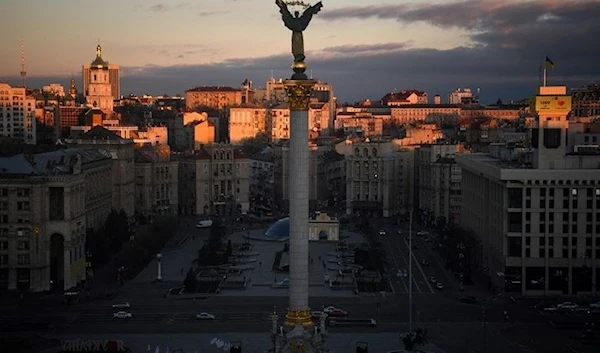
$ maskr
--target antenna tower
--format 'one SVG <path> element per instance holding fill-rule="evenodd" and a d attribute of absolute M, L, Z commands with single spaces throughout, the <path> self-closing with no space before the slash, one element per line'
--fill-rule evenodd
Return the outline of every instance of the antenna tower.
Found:
<path fill-rule="evenodd" d="M 26 77 L 25 60 L 25 56 L 24 43 L 25 42 L 21 41 L 21 69 L 20 73 L 21 79 L 21 85 L 24 87 L 26 87 Z"/>

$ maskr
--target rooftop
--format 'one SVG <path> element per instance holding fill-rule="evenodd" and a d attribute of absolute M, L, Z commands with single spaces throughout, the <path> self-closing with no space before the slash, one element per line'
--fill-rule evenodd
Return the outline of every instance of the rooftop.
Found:
<path fill-rule="evenodd" d="M 188 90 L 185 92 L 212 92 L 216 91 L 223 92 L 232 92 L 241 91 L 241 89 L 234 88 L 229 86 L 200 86 Z"/>

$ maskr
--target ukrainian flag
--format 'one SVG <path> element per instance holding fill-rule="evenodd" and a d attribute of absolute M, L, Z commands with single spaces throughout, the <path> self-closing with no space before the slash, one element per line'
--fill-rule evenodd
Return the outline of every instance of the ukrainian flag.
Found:
<path fill-rule="evenodd" d="M 548 67 L 552 68 L 553 70 L 555 67 L 555 65 L 553 61 L 547 56 L 546 57 L 544 63 L 545 66 Z"/>

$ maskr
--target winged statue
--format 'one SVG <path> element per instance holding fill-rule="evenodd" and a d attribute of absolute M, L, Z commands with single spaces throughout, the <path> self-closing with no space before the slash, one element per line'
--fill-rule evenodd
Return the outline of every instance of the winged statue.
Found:
<path fill-rule="evenodd" d="M 291 13 L 285 1 L 283 0 L 275 0 L 276 3 L 280 9 L 283 21 L 286 27 L 292 31 L 292 53 L 296 62 L 303 62 L 305 58 L 304 51 L 303 35 L 302 33 L 308 26 L 313 16 L 319 12 L 323 6 L 321 1 L 314 5 L 309 7 L 300 15 L 299 11 L 295 11 L 293 16 Z"/>

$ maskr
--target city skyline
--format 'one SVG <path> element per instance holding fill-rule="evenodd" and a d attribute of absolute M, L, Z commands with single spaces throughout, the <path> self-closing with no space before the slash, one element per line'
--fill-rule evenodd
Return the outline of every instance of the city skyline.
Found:
<path fill-rule="evenodd" d="M 556 69 L 548 72 L 549 84 L 565 84 L 571 87 L 600 80 L 600 70 L 594 62 L 600 50 L 588 44 L 600 28 L 594 19 L 600 12 L 600 1 L 481 1 L 477 2 L 441 1 L 433 4 L 420 1 L 400 5 L 393 1 L 352 1 L 328 0 L 306 34 L 307 64 L 315 77 L 334 84 L 340 102 L 365 99 L 378 99 L 387 92 L 396 89 L 416 88 L 444 96 L 455 87 L 482 87 L 482 102 L 523 98 L 531 94 L 537 86 L 541 61 L 547 54 L 556 64 Z M 176 94 L 198 85 L 237 85 L 247 77 L 262 87 L 273 71 L 275 77 L 289 77 L 291 57 L 288 53 L 289 31 L 282 27 L 276 6 L 269 1 L 210 1 L 199 4 L 189 2 L 167 3 L 132 2 L 115 14 L 111 1 L 86 4 L 85 9 L 91 16 L 67 16 L 70 12 L 82 10 L 71 1 L 62 2 L 48 12 L 38 12 L 31 1 L 2 5 L 8 12 L 29 14 L 31 18 L 22 22 L 17 15 L 7 21 L 7 26 L 22 30 L 22 36 L 3 37 L 2 42 L 7 51 L 5 65 L 0 66 L 0 80 L 18 85 L 20 66 L 20 41 L 24 40 L 29 87 L 55 82 L 66 84 L 71 77 L 79 78 L 81 65 L 92 61 L 99 37 L 107 61 L 122 67 L 122 93 Z M 53 15 L 70 21 L 47 24 L 42 37 L 39 29 Z M 216 35 L 207 36 L 202 33 L 208 27 L 219 30 Z M 238 36 L 241 31 L 253 34 L 250 39 Z M 46 41 L 51 37 L 63 37 L 61 41 Z M 168 26 L 157 26 L 155 21 L 164 21 Z M 37 23 L 26 28 L 22 23 Z"/>

